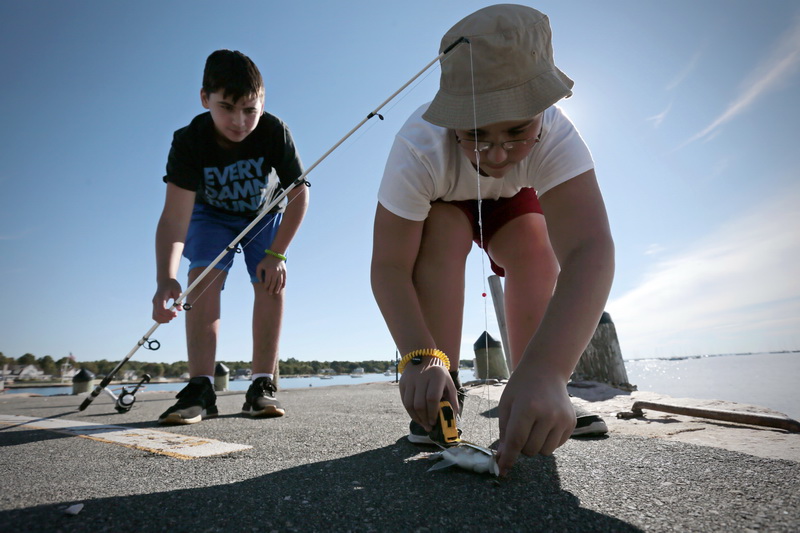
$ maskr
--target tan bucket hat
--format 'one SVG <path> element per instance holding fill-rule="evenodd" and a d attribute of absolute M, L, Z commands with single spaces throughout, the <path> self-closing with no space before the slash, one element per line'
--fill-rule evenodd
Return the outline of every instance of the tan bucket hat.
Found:
<path fill-rule="evenodd" d="M 461 20 L 446 33 L 441 42 L 440 53 L 464 36 L 470 42 L 457 46 L 441 59 L 440 88 L 423 117 L 428 122 L 447 128 L 468 130 L 498 122 L 531 118 L 563 98 L 571 96 L 574 82 L 554 65 L 549 18 L 542 13 L 527 6 L 508 4 L 498 4 L 481 9 Z"/>

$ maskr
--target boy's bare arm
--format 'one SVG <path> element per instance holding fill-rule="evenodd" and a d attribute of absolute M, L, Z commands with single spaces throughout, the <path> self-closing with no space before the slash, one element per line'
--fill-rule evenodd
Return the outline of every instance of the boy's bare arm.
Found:
<path fill-rule="evenodd" d="M 500 407 L 500 451 L 499 466 L 504 473 L 514 464 L 519 453 L 530 455 L 551 453 L 568 439 L 574 426 L 574 413 L 566 391 L 566 384 L 585 347 L 591 339 L 608 298 L 614 271 L 614 249 L 602 196 L 593 170 L 582 174 L 556 187 L 542 196 L 540 200 L 547 221 L 550 238 L 561 268 L 554 294 L 539 328 L 527 347 L 521 361 L 504 392 Z"/>
<path fill-rule="evenodd" d="M 398 348 L 404 354 L 421 348 L 437 348 L 436 343 L 424 319 L 419 300 L 413 284 L 413 272 L 420 246 L 424 222 L 410 221 L 393 214 L 378 203 L 375 219 L 371 279 L 374 296 Z M 450 376 L 438 359 L 425 357 L 421 365 L 408 365 L 400 381 L 400 391 L 403 404 L 412 419 L 430 431 L 436 419 L 440 400 L 445 396 L 453 405 L 457 405 L 456 391 Z"/>
<path fill-rule="evenodd" d="M 303 220 L 308 207 L 308 187 L 300 186 L 290 191 L 287 195 L 289 201 L 280 224 L 270 247 L 273 252 L 284 255 L 297 232 Z M 261 287 L 270 294 L 277 295 L 281 293 L 285 287 L 287 275 L 286 265 L 283 260 L 273 255 L 267 254 L 260 262 L 256 269 L 257 276 L 260 281 Z"/>
<path fill-rule="evenodd" d="M 423 222 L 410 221 L 395 215 L 378 203 L 375 217 L 371 269 L 371 283 L 374 296 L 397 346 L 403 353 L 422 348 L 435 348 L 435 343 L 425 323 L 416 292 L 413 285 L 413 271 L 421 241 Z"/>
<path fill-rule="evenodd" d="M 168 183 L 164 207 L 158 225 L 156 235 L 156 253 L 157 289 L 153 299 L 153 319 L 160 323 L 168 322 L 178 314 L 174 311 L 170 312 L 168 308 L 168 301 L 176 299 L 181 293 L 180 283 L 176 280 L 186 236 L 195 200 L 196 193 Z"/>
<path fill-rule="evenodd" d="M 556 187 L 542 196 L 541 203 L 547 222 L 551 242 L 560 266 L 560 272 L 554 294 L 540 327 L 525 351 L 522 361 L 550 366 L 560 374 L 564 380 L 568 380 L 583 351 L 593 335 L 608 298 L 614 274 L 614 248 L 604 204 L 594 171 L 590 170 Z"/>
<path fill-rule="evenodd" d="M 304 186 L 298 186 L 293 189 L 287 194 L 288 204 L 286 208 L 280 225 L 277 231 L 270 249 L 280 254 L 284 254 L 298 231 L 307 211 L 309 203 L 309 194 L 308 187 Z"/>

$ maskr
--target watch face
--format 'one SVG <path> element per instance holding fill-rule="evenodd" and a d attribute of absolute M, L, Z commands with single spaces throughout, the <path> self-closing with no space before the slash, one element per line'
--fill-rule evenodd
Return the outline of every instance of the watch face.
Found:
<path fill-rule="evenodd" d="M 420 355 L 413 357 L 411 360 L 412 363 L 416 365 L 421 364 L 422 360 L 422 356 L 418 356 Z"/>

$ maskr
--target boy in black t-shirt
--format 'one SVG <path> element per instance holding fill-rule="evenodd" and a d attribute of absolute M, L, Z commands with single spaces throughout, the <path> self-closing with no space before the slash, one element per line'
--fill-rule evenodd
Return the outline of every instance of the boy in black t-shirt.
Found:
<path fill-rule="evenodd" d="M 263 110 L 264 86 L 259 70 L 249 58 L 239 51 L 217 50 L 207 58 L 200 97 L 203 107 L 209 111 L 194 118 L 189 125 L 175 132 L 164 178 L 167 184 L 166 199 L 156 234 L 157 290 L 153 298 L 153 318 L 160 323 L 168 322 L 178 315 L 176 310 L 170 311 L 168 302 L 179 297 L 183 289 L 176 278 L 182 252 L 189 261 L 189 281 L 190 285 L 270 202 L 302 174 L 302 165 L 287 126 L 279 119 Z M 272 210 L 240 242 L 255 293 L 252 324 L 253 344 L 253 382 L 246 394 L 242 412 L 249 415 L 267 417 L 282 416 L 285 411 L 276 399 L 273 376 L 278 360 L 278 348 L 286 279 L 286 251 L 301 224 L 308 206 L 308 188 L 301 185 L 290 191 L 283 203 Z M 235 254 L 231 250 L 195 288 L 185 303 L 192 306 L 186 317 L 186 327 L 190 382 L 177 396 L 178 402 L 159 417 L 160 424 L 192 424 L 218 415 L 213 384 L 217 338 L 219 329 L 221 292 Z"/>

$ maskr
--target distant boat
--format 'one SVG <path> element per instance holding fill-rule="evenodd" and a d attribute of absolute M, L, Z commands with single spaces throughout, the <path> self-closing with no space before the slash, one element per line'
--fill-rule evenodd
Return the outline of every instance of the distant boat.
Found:
<path fill-rule="evenodd" d="M 395 374 L 395 372 L 391 370 L 388 370 L 384 372 L 384 376 L 391 376 Z"/>
<path fill-rule="evenodd" d="M 350 373 L 351 378 L 359 378 L 363 377 L 364 373 L 364 368 L 360 367 L 359 368 L 355 368 L 351 374 Z"/>
<path fill-rule="evenodd" d="M 333 369 L 327 368 L 325 368 L 320 370 L 320 376 L 319 374 L 320 379 L 333 379 L 333 373 L 334 373 Z"/>
<path fill-rule="evenodd" d="M 333 379 L 333 376 L 329 374 L 322 374 L 324 375 L 319 375 L 320 379 Z"/>

